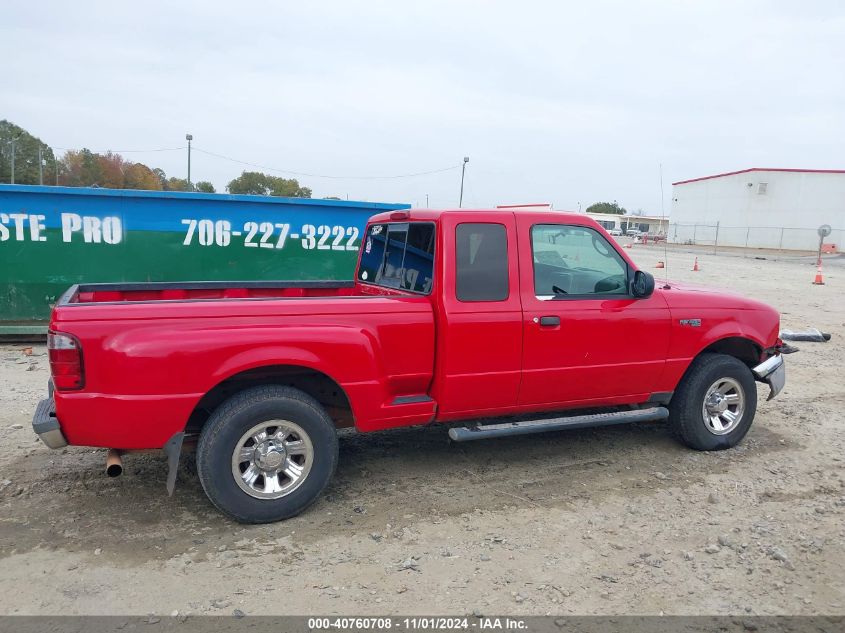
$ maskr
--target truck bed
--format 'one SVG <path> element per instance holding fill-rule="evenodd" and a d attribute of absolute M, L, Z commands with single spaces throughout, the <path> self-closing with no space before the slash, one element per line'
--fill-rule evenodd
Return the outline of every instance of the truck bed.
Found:
<path fill-rule="evenodd" d="M 433 400 L 405 402 L 403 398 L 426 395 L 434 367 L 434 318 L 430 298 L 409 293 L 390 295 L 362 293 L 353 282 L 232 282 L 136 283 L 83 284 L 68 290 L 53 311 L 50 330 L 76 338 L 84 357 L 84 388 L 55 394 L 56 412 L 67 440 L 74 444 L 124 449 L 161 448 L 176 432 L 182 432 L 204 396 L 246 376 L 279 375 L 289 385 L 294 375 L 318 375 L 361 431 L 430 420 L 434 412 Z"/>
<path fill-rule="evenodd" d="M 71 286 L 59 299 L 58 306 L 73 304 L 134 302 L 207 300 L 222 299 L 280 298 L 353 296 L 355 285 L 353 281 L 210 281 L 206 282 L 158 282 L 83 284 Z"/>

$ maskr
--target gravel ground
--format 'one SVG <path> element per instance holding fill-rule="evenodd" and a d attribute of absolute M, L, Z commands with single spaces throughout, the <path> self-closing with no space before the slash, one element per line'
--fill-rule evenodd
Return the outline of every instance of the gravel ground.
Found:
<path fill-rule="evenodd" d="M 104 474 L 105 451 L 77 448 L 50 452 L 32 433 L 29 419 L 49 377 L 44 346 L 0 345 L 0 601 L 2 614 L 268 614 L 429 614 L 433 613 L 594 614 L 845 614 L 845 452 L 843 448 L 845 389 L 841 366 L 845 324 L 845 259 L 828 262 L 825 286 L 812 286 L 815 269 L 810 258 L 760 259 L 699 251 L 700 272 L 692 273 L 693 252 L 675 249 L 668 253 L 671 278 L 727 287 L 776 305 L 782 312 L 783 328 L 817 327 L 833 334 L 831 343 L 800 343 L 801 352 L 788 357 L 788 386 L 776 401 L 761 402 L 753 429 L 739 448 L 717 453 L 696 453 L 677 445 L 659 424 L 576 431 L 450 445 L 442 428 L 420 428 L 366 435 L 344 434 L 338 474 L 323 498 L 301 517 L 269 526 L 243 527 L 220 516 L 203 496 L 190 456 L 185 455 L 175 497 L 164 495 L 165 459 L 157 453 L 127 455 L 124 477 L 109 480 Z M 661 247 L 635 246 L 630 253 L 647 270 L 666 257 Z"/>

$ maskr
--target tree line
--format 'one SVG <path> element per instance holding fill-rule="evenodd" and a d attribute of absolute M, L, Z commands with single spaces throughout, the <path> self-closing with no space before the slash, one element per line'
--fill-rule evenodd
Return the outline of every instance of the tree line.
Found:
<path fill-rule="evenodd" d="M 113 189 L 132 189 L 162 191 L 194 191 L 215 194 L 215 188 L 209 180 L 189 184 L 186 178 L 168 177 L 163 169 L 127 160 L 115 152 L 97 153 L 88 149 L 68 150 L 59 158 L 45 142 L 24 129 L 6 120 L 0 120 L 0 183 L 37 184 L 77 187 L 99 187 Z M 244 172 L 226 185 L 228 193 L 311 198 L 311 189 L 300 185 L 296 179 L 287 179 L 256 172 Z"/>
<path fill-rule="evenodd" d="M 598 202 L 591 205 L 586 208 L 586 213 L 597 213 L 627 215 L 627 210 L 615 201 L 613 202 Z"/>

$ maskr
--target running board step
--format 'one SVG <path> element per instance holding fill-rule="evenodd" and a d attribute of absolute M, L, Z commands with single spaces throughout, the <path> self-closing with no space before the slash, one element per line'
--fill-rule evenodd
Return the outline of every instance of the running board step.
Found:
<path fill-rule="evenodd" d="M 583 415 L 539 420 L 523 421 L 467 427 L 456 427 L 449 429 L 448 433 L 450 438 L 455 441 L 466 441 L 497 437 L 538 433 L 561 430 L 605 426 L 618 424 L 664 420 L 668 418 L 670 412 L 664 407 L 628 411 Z"/>

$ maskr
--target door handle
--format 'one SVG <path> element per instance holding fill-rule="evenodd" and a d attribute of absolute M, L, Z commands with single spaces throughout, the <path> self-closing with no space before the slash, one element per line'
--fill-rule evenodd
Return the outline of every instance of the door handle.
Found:
<path fill-rule="evenodd" d="M 552 326 L 560 326 L 560 317 L 556 316 L 543 316 L 539 318 L 539 325 L 548 327 Z M 537 319 L 534 320 L 537 322 Z"/>

